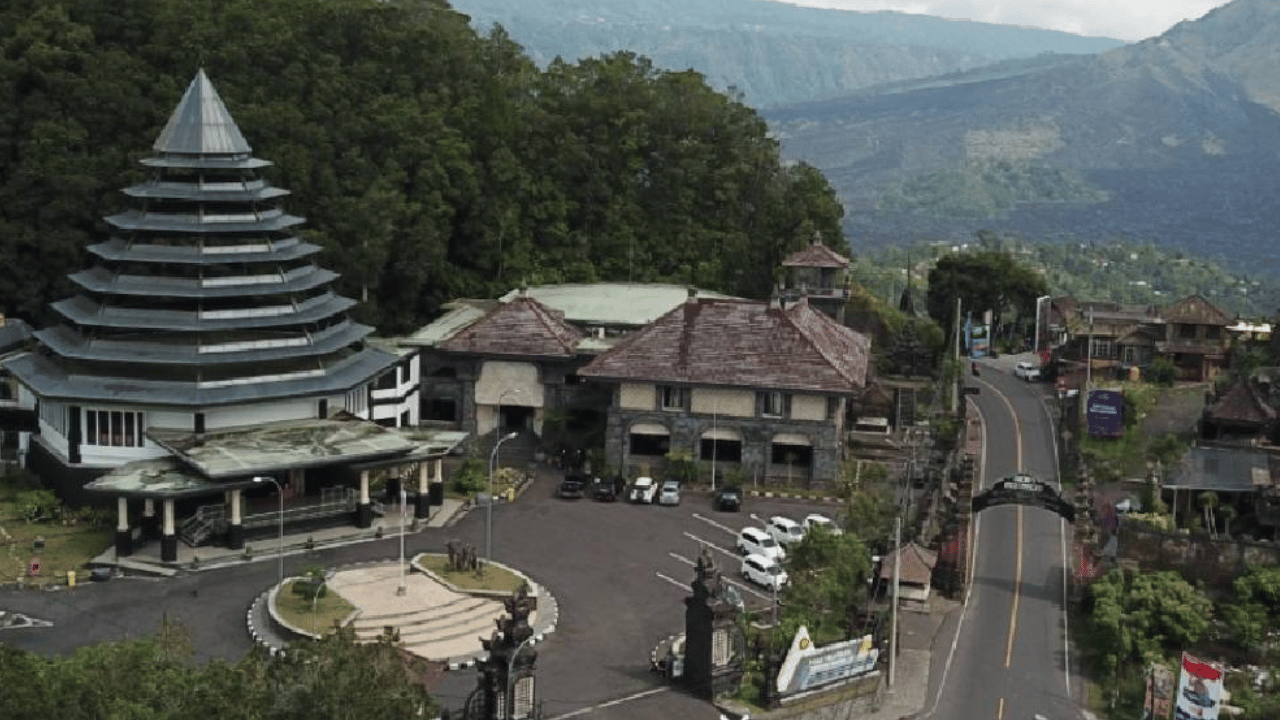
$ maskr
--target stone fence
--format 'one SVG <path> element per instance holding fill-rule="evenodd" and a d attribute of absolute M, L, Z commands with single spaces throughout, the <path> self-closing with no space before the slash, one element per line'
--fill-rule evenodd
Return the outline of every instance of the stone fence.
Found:
<path fill-rule="evenodd" d="M 1280 565 L 1280 545 L 1275 542 L 1214 539 L 1203 533 L 1190 534 L 1157 529 L 1136 521 L 1122 520 L 1118 530 L 1117 559 L 1137 562 L 1142 570 L 1178 569 L 1191 580 L 1202 580 L 1210 584 L 1225 583 L 1254 565 Z"/>

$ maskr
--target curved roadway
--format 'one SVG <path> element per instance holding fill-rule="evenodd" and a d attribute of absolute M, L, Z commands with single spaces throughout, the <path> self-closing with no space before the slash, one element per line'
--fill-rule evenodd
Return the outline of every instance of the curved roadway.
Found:
<path fill-rule="evenodd" d="M 946 664 L 935 706 L 921 717 L 930 720 L 1075 720 L 1082 717 L 1073 685 L 1067 632 L 1065 572 L 1070 527 L 1057 514 L 1038 508 L 1008 505 L 989 508 L 976 516 L 973 580 L 956 640 Z M 968 396 L 983 423 L 983 447 L 975 494 L 1000 478 L 1022 471 L 1059 485 L 1052 413 L 1054 401 L 1047 385 L 1026 383 L 1011 376 L 1012 358 L 981 363 L 981 377 L 966 379 L 981 392 Z"/>

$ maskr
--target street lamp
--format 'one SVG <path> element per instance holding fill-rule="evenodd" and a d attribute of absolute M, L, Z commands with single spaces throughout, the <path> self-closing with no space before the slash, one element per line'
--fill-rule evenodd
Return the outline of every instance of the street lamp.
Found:
<path fill-rule="evenodd" d="M 279 500 L 278 523 L 278 584 L 283 584 L 284 572 L 283 556 L 284 544 L 283 521 L 284 517 L 283 492 L 281 484 L 274 477 L 266 476 L 255 476 L 252 481 L 256 483 L 271 482 L 276 488 Z"/>
<path fill-rule="evenodd" d="M 522 649 L 534 639 L 534 635 L 530 633 L 530 636 L 520 643 L 512 653 L 508 663 L 507 684 L 506 690 L 504 698 L 505 711 L 501 717 L 510 718 L 514 718 L 514 714 L 516 707 L 515 700 L 513 696 L 514 688 L 514 680 L 513 675 L 515 662 Z M 524 717 L 528 717 L 527 713 Z"/>
<path fill-rule="evenodd" d="M 499 449 L 503 443 L 516 437 L 519 433 L 514 431 L 498 439 L 490 453 L 489 467 L 488 498 L 486 520 L 486 545 L 485 560 L 486 564 L 491 560 L 492 542 L 492 524 L 493 490 L 493 482 L 497 457 Z"/>

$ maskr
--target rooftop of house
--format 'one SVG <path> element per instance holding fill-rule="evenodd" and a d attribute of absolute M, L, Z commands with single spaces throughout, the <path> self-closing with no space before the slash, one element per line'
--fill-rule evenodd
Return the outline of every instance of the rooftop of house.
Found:
<path fill-rule="evenodd" d="M 1248 448 L 1193 446 L 1179 461 L 1168 468 L 1167 476 L 1163 484 L 1166 489 L 1247 493 L 1257 491 L 1273 485 L 1269 454 L 1263 451 Z"/>
<path fill-rule="evenodd" d="M 627 336 L 579 371 L 580 375 L 608 380 L 662 382 L 696 385 L 716 385 L 845 394 L 859 393 L 866 385 L 871 341 L 810 306 L 806 299 L 790 304 L 692 297 L 648 326 Z"/>
<path fill-rule="evenodd" d="M 1249 383 L 1242 381 L 1235 383 L 1205 410 L 1208 417 L 1216 421 L 1223 422 L 1261 424 L 1276 420 L 1276 412 L 1257 392 Z"/>
<path fill-rule="evenodd" d="M 806 267 L 844 269 L 849 266 L 850 260 L 824 244 L 819 240 L 815 240 L 811 244 L 787 257 L 782 263 L 782 267 Z"/>
<path fill-rule="evenodd" d="M 937 553 L 921 546 L 912 541 L 901 547 L 900 556 L 900 582 L 919 585 L 927 585 L 931 582 L 932 572 L 937 560 Z M 881 579 L 892 581 L 894 574 L 894 557 L 892 553 L 883 560 L 880 575 Z"/>
<path fill-rule="evenodd" d="M 726 298 L 730 296 L 680 285 L 637 283 L 585 283 L 535 286 L 514 290 L 499 298 L 504 303 L 523 295 L 533 298 L 549 308 L 561 313 L 566 321 L 581 326 L 601 326 L 640 327 L 649 324 L 683 302 L 691 291 L 702 297 Z"/>
<path fill-rule="evenodd" d="M 437 347 L 442 350 L 453 352 L 530 357 L 552 357 L 569 358 L 577 354 L 582 333 L 564 320 L 560 314 L 529 296 L 521 295 L 488 311 L 481 317 L 440 342 Z"/>

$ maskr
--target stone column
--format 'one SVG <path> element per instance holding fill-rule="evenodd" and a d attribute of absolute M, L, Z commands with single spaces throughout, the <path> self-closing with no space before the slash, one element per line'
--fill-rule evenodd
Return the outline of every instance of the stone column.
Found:
<path fill-rule="evenodd" d="M 429 474 L 429 469 L 428 460 L 424 459 L 418 463 L 417 472 L 418 476 L 417 493 L 415 499 L 415 517 L 419 519 L 428 519 L 430 515 Z"/>
<path fill-rule="evenodd" d="M 126 497 L 120 495 L 117 499 L 118 522 L 115 537 L 115 549 L 118 557 L 130 556 L 133 551 L 131 530 L 128 515 L 128 502 Z"/>
<path fill-rule="evenodd" d="M 359 499 L 356 514 L 356 526 L 359 528 L 368 528 L 372 526 L 373 513 L 370 501 L 369 488 L 369 481 L 368 470 L 362 470 L 360 473 L 360 480 Z"/>
<path fill-rule="evenodd" d="M 155 510 L 155 501 L 150 498 L 144 499 L 143 515 L 141 523 L 142 533 L 144 538 L 151 540 L 159 538 L 159 525 Z"/>
<path fill-rule="evenodd" d="M 227 539 L 227 544 L 230 549 L 242 549 L 244 545 L 244 532 L 241 509 L 241 489 L 233 489 L 228 492 L 230 507 L 230 522 Z"/>
<path fill-rule="evenodd" d="M 175 511 L 174 500 L 166 497 L 163 501 L 163 513 L 161 541 L 161 561 L 166 562 L 177 562 L 177 540 L 175 526 Z"/>

